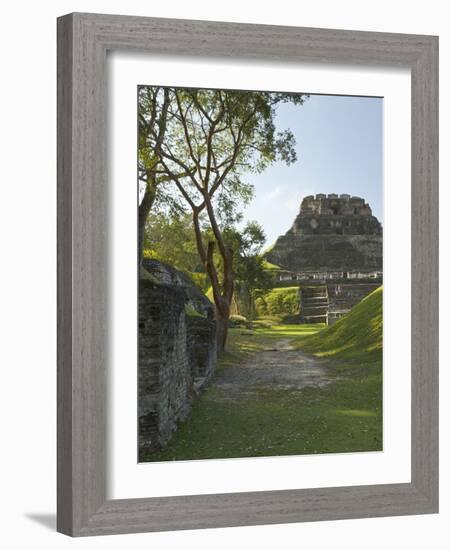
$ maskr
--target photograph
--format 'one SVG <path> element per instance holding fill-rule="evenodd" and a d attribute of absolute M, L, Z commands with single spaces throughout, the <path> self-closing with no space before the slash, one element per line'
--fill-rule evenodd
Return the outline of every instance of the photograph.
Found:
<path fill-rule="evenodd" d="M 138 462 L 149 462 L 383 451 L 382 369 L 383 343 L 383 98 L 286 92 L 168 87 L 144 84 L 137 88 L 138 328 Z"/>
<path fill-rule="evenodd" d="M 383 0 L 371 5 L 355 0 L 309 2 L 173 1 L 169 2 L 51 0 L 47 2 L 10 2 L 3 5 L 1 106 L 2 158 L 2 363 L 6 377 L 0 402 L 3 422 L 2 537 L 5 549 L 84 550 L 142 550 L 241 550 L 308 547 L 318 550 L 389 550 L 397 540 L 408 550 L 446 549 L 450 522 L 450 450 L 449 347 L 445 346 L 450 302 L 444 279 L 450 272 L 450 215 L 450 130 L 450 29 L 447 5 L 441 1 L 399 3 Z M 23 146 L 28 131 L 35 132 L 30 145 Z"/>
<path fill-rule="evenodd" d="M 445 99 L 450 91 L 450 29 L 442 3 L 408 3 L 407 18 L 403 6 L 382 0 L 371 10 L 354 0 L 293 3 L 197 2 L 60 2 L 8 3 L 1 36 L 5 41 L 2 129 L 5 134 L 3 232 L 5 238 L 2 361 L 7 378 L 1 400 L 5 447 L 2 486 L 5 548 L 88 549 L 141 548 L 147 541 L 152 549 L 217 550 L 310 546 L 316 549 L 380 550 L 399 540 L 410 550 L 440 549 L 449 531 L 450 505 L 448 486 L 450 399 L 438 399 L 449 378 L 444 346 L 450 293 L 439 286 L 439 273 L 448 274 L 450 185 L 438 185 L 450 181 L 449 159 L 450 131 L 438 132 L 450 109 Z M 39 137 L 24 149 L 23 138 L 29 128 Z M 19 169 L 27 165 L 33 174 L 16 182 Z"/>

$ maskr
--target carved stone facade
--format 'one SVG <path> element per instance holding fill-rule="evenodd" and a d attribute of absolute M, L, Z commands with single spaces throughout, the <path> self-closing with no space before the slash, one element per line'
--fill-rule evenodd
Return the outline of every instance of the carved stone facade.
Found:
<path fill-rule="evenodd" d="M 339 195 L 333 194 L 318 194 L 303 199 L 299 213 L 292 226 L 285 235 L 280 236 L 273 247 L 266 255 L 267 260 L 280 268 L 277 275 L 280 281 L 295 280 L 319 281 L 353 279 L 382 279 L 382 227 L 363 198 L 343 194 Z"/>

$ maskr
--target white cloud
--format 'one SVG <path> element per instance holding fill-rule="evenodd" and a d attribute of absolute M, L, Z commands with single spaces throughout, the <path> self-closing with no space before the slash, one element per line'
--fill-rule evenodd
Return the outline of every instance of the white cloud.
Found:
<path fill-rule="evenodd" d="M 264 195 L 264 198 L 267 200 L 272 200 L 280 196 L 282 192 L 282 186 L 280 185 L 278 185 L 268 193 Z"/>
<path fill-rule="evenodd" d="M 292 197 L 285 201 L 284 205 L 286 209 L 290 212 L 297 212 L 299 209 L 300 205 L 300 201 L 299 201 L 297 196 L 293 197 Z"/>

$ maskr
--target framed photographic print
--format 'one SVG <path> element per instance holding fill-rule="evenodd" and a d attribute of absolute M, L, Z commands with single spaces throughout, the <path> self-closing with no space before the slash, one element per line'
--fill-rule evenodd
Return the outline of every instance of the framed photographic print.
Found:
<path fill-rule="evenodd" d="M 438 512 L 437 218 L 438 114 L 437 37 L 86 14 L 71 14 L 58 21 L 58 531 L 74 536 L 307 521 Z"/>

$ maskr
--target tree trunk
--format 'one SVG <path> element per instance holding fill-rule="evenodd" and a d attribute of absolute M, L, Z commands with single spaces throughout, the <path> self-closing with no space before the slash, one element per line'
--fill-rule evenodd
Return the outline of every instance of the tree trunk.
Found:
<path fill-rule="evenodd" d="M 138 217 L 138 261 L 140 266 L 142 262 L 142 258 L 144 241 L 145 225 L 150 211 L 152 207 L 156 197 L 156 186 L 151 184 L 147 183 L 142 201 L 139 206 Z"/>
<path fill-rule="evenodd" d="M 229 311 L 224 316 L 216 307 L 216 333 L 217 349 L 218 353 L 222 353 L 225 349 L 227 338 L 228 333 Z"/>
<path fill-rule="evenodd" d="M 223 292 L 219 303 L 218 314 L 218 333 L 217 335 L 218 351 L 221 352 L 225 351 L 228 332 L 228 326 L 232 301 L 234 292 L 233 271 L 232 267 L 233 263 L 233 258 L 231 250 L 227 249 L 225 251 L 225 255 L 222 256 L 224 265 L 223 267 L 224 273 Z"/>
<path fill-rule="evenodd" d="M 252 291 L 249 288 L 248 292 L 249 306 L 249 312 L 248 319 L 250 322 L 254 320 L 256 316 L 255 305 L 255 303 Z"/>
<path fill-rule="evenodd" d="M 230 309 L 233 297 L 233 274 L 232 267 L 233 259 L 231 251 L 226 250 L 224 246 L 218 247 L 223 260 L 224 279 L 222 291 L 214 261 L 214 253 L 215 241 L 209 241 L 206 250 L 203 243 L 199 221 L 199 210 L 194 210 L 193 215 L 193 221 L 198 252 L 211 282 L 215 307 L 216 331 L 217 351 L 220 353 L 224 351 L 226 343 L 228 331 L 228 325 L 230 314 Z M 216 238 L 222 238 L 214 219 Z"/>

